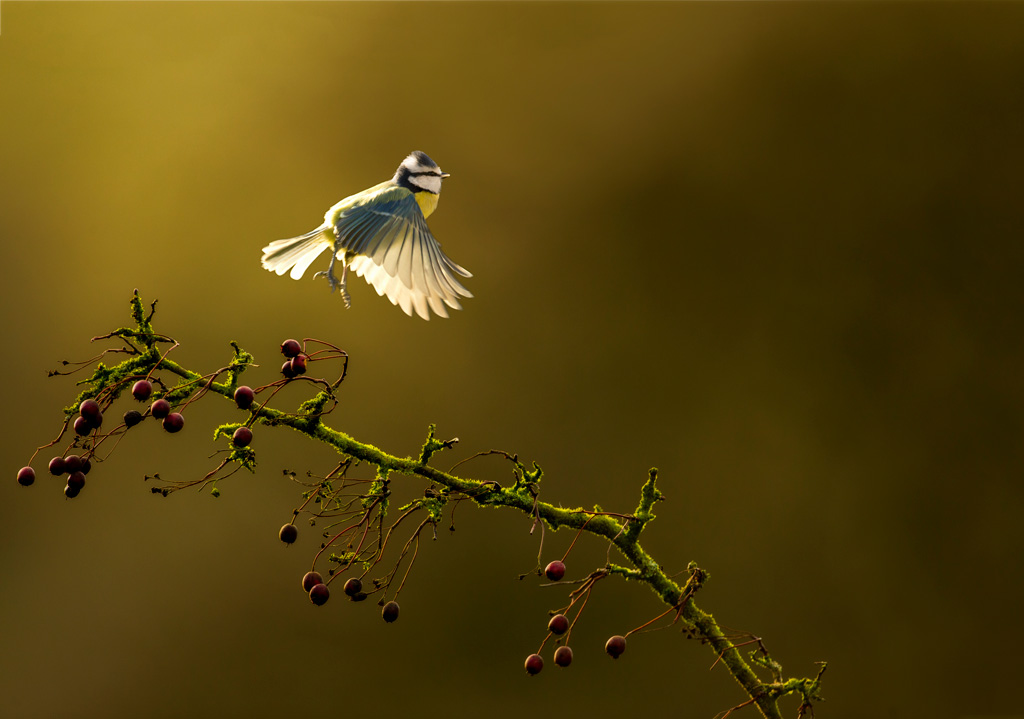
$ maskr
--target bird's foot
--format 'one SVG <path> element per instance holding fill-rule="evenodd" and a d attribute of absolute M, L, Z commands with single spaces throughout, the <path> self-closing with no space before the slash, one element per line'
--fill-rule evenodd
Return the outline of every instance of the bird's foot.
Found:
<path fill-rule="evenodd" d="M 340 286 L 342 287 L 343 298 L 347 295 L 342 284 L 333 273 L 333 268 L 329 268 L 328 270 L 318 272 L 314 275 L 314 279 L 325 277 L 332 293 Z"/>
<path fill-rule="evenodd" d="M 348 272 L 348 265 L 343 263 L 342 270 L 342 276 L 340 280 L 333 274 L 333 268 L 337 257 L 333 257 L 326 271 L 317 272 L 314 276 L 314 279 L 325 276 L 332 293 L 339 288 L 341 292 L 341 297 L 347 309 L 351 307 L 351 298 L 346 288 L 346 284 Z"/>

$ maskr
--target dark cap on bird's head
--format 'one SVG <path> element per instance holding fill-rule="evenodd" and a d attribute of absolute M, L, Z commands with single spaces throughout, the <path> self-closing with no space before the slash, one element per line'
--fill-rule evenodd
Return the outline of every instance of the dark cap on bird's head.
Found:
<path fill-rule="evenodd" d="M 407 156 L 406 160 L 411 159 L 422 167 L 437 168 L 437 164 L 425 153 L 417 150 L 412 152 Z"/>

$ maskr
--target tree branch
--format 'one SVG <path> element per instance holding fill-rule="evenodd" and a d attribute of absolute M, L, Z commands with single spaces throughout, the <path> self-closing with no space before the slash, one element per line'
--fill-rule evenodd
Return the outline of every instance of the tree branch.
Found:
<path fill-rule="evenodd" d="M 708 573 L 691 562 L 687 581 L 680 587 L 644 549 L 639 541 L 643 532 L 655 517 L 654 506 L 664 498 L 657 486 L 657 470 L 652 468 L 640 492 L 640 501 L 632 514 L 617 514 L 579 508 L 563 508 L 539 499 L 543 472 L 539 466 L 526 467 L 515 455 L 499 452 L 513 465 L 514 483 L 509 486 L 455 475 L 429 465 L 435 454 L 453 446 L 459 439 L 437 440 L 431 424 L 419 458 L 395 456 L 325 424 L 322 419 L 326 406 L 335 404 L 334 390 L 338 384 L 301 376 L 289 381 L 308 381 L 319 391 L 293 414 L 253 401 L 247 425 L 284 426 L 334 448 L 347 461 L 358 460 L 376 467 L 378 491 L 365 496 L 375 498 L 361 521 L 364 538 L 371 525 L 369 512 L 375 504 L 380 517 L 386 511 L 387 483 L 395 474 L 427 479 L 433 486 L 433 494 L 405 513 L 424 505 L 432 513 L 417 530 L 416 537 L 428 523 L 436 524 L 442 504 L 427 506 L 431 498 L 468 500 L 480 506 L 512 508 L 541 521 L 553 531 L 565 528 L 599 537 L 617 549 L 631 567 L 609 563 L 597 572 L 604 576 L 615 575 L 647 585 L 675 615 L 673 623 L 681 622 L 689 636 L 709 645 L 718 659 L 741 686 L 749 699 L 739 706 L 754 704 L 767 719 L 781 719 L 778 698 L 791 694 L 801 697 L 800 717 L 819 697 L 822 669 L 815 678 L 782 678 L 781 667 L 769 656 L 760 639 L 746 634 L 740 637 L 751 641 L 734 642 L 740 635 L 726 635 L 712 616 L 696 605 L 695 597 L 708 578 Z M 177 344 L 170 337 L 152 331 L 152 310 L 147 317 L 137 290 L 131 302 L 136 328 L 122 328 L 96 339 L 119 338 L 130 356 L 111 369 L 99 364 L 75 403 L 64 410 L 68 422 L 84 399 L 97 398 L 108 404 L 139 376 L 152 377 L 158 370 L 176 375 L 181 381 L 163 392 L 164 398 L 180 408 L 210 392 L 233 400 L 240 376 L 253 362 L 253 357 L 232 343 L 236 355 L 229 364 L 212 374 L 200 375 L 167 357 Z M 755 642 L 759 647 L 750 653 L 751 662 L 772 674 L 770 681 L 762 681 L 740 651 L 739 646 Z M 236 461 L 251 470 L 255 467 L 254 453 L 246 448 L 236 448 L 226 461 Z M 218 427 L 216 435 L 229 435 L 235 424 Z M 347 559 L 350 566 L 359 556 L 359 549 Z M 172 345 L 162 352 L 157 349 L 161 343 Z"/>

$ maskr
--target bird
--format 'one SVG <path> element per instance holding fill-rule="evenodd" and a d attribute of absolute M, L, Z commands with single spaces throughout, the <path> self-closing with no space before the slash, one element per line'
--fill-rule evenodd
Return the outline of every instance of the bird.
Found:
<path fill-rule="evenodd" d="M 458 279 L 472 277 L 471 273 L 447 257 L 425 221 L 437 207 L 443 179 L 450 177 L 423 151 L 414 151 L 402 160 L 393 178 L 336 202 L 325 214 L 323 225 L 296 237 L 273 241 L 262 249 L 262 267 L 279 275 L 289 272 L 291 278 L 298 280 L 325 249 L 332 248 L 330 263 L 326 270 L 315 273 L 314 278 L 325 277 L 332 292 L 339 289 L 346 308 L 352 307 L 346 285 L 349 270 L 364 278 L 380 296 L 384 296 L 410 316 L 414 313 L 428 321 L 431 309 L 438 316 L 449 318 L 448 308 L 462 309 L 459 299 L 474 297 Z M 336 261 L 342 264 L 341 279 L 334 275 Z"/>

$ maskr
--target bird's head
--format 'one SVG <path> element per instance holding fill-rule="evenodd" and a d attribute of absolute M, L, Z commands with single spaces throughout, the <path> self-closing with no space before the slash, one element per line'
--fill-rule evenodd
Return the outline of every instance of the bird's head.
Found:
<path fill-rule="evenodd" d="M 438 166 L 431 158 L 421 151 L 414 151 L 405 158 L 399 167 L 393 179 L 395 183 L 414 192 L 426 191 L 436 195 L 440 193 L 443 178 L 448 178 L 448 174 L 442 172 Z"/>

